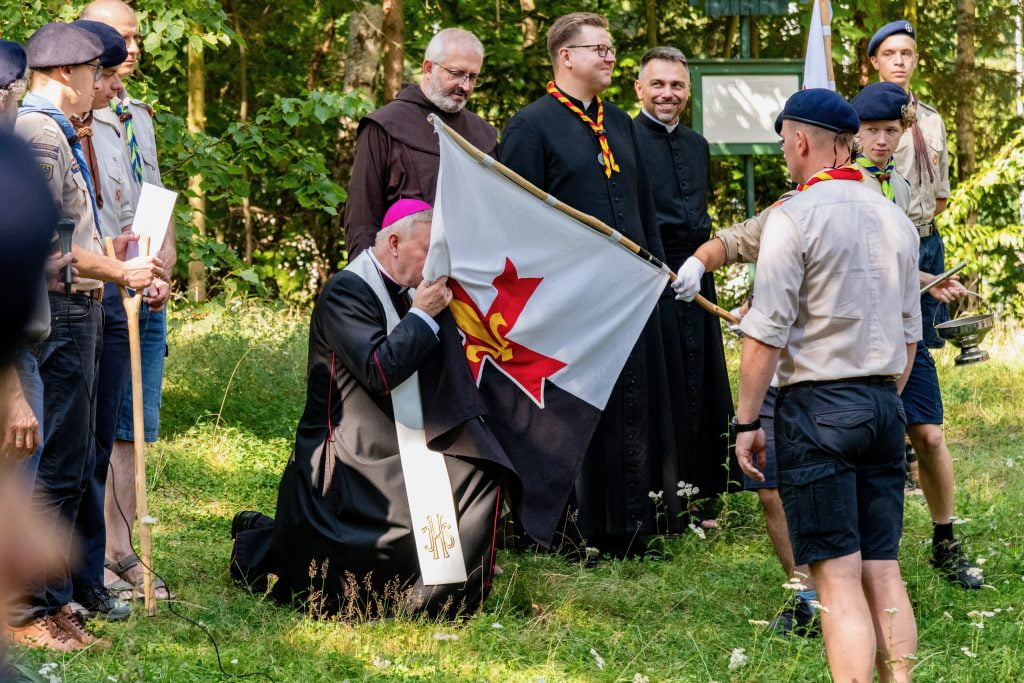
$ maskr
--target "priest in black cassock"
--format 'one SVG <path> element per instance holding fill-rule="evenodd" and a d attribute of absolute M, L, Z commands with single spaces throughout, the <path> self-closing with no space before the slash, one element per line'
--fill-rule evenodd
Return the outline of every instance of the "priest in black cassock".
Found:
<path fill-rule="evenodd" d="M 616 55 L 605 17 L 580 11 L 557 19 L 548 31 L 547 46 L 554 70 L 554 80 L 547 85 L 547 94 L 515 114 L 502 135 L 501 162 L 562 201 L 606 223 L 659 258 L 664 256 L 651 194 L 631 119 L 621 109 L 601 99 L 600 93 L 609 86 Z M 568 540 L 615 553 L 644 551 L 642 536 L 669 529 L 685 528 L 685 520 L 677 515 L 679 502 L 675 495 L 678 467 L 661 328 L 656 314 L 649 322 L 623 368 L 587 451 L 569 509 L 565 530 Z M 666 491 L 667 515 L 652 502 L 649 492 Z"/>
<path fill-rule="evenodd" d="M 408 199 L 397 202 L 385 217 L 375 244 L 329 280 L 313 311 L 310 326 L 306 406 L 296 431 L 294 449 L 281 479 L 275 519 L 250 510 L 238 513 L 232 523 L 231 575 L 257 592 L 266 591 L 269 573 L 278 576 L 270 595 L 279 601 L 304 603 L 312 613 L 367 618 L 424 612 L 432 616 L 450 617 L 474 611 L 486 596 L 491 584 L 500 477 L 511 466 L 484 429 L 480 416 L 485 412 L 468 369 L 457 329 L 447 307 L 452 297 L 444 279 L 421 283 L 432 214 L 424 202 Z M 416 477 L 406 475 L 400 452 L 410 441 L 397 434 L 396 421 L 409 426 L 410 393 L 401 389 L 416 376 L 423 429 L 418 441 L 442 455 L 448 481 L 441 487 L 454 505 L 455 520 L 434 513 L 413 518 L 407 489 Z M 458 542 L 465 562 L 466 581 L 428 585 L 422 576 L 423 562 L 452 555 Z M 423 527 L 428 548 L 414 534 Z"/>
<path fill-rule="evenodd" d="M 634 123 L 641 156 L 649 178 L 667 264 L 677 269 L 711 236 L 712 223 L 708 211 L 709 173 L 709 145 L 703 137 L 679 121 L 690 94 L 690 77 L 685 55 L 674 47 L 654 47 L 643 56 L 634 89 L 643 106 Z M 699 488 L 696 498 L 709 499 L 726 490 L 730 479 L 731 458 L 728 435 L 733 408 L 719 319 L 692 301 L 667 300 L 658 304 L 662 325 L 666 332 L 666 359 L 671 377 L 684 379 L 671 385 L 674 419 L 681 466 L 679 478 Z M 703 274 L 699 293 L 711 302 L 717 302 L 713 274 Z M 731 480 L 739 481 L 738 471 Z"/>

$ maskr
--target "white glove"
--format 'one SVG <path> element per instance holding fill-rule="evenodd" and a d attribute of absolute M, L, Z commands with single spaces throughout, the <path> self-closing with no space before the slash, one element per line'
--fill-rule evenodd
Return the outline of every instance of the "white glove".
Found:
<path fill-rule="evenodd" d="M 677 278 L 672 284 L 676 299 L 689 302 L 693 300 L 700 290 L 702 277 L 705 271 L 705 266 L 700 260 L 691 255 L 682 265 L 678 270 L 677 274 Z"/>

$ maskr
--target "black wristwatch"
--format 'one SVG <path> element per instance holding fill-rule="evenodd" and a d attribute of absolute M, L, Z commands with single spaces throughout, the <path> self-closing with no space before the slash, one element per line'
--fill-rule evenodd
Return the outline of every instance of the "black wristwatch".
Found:
<path fill-rule="evenodd" d="M 751 431 L 755 431 L 761 428 L 761 423 L 760 418 L 756 418 L 754 421 L 747 423 L 739 423 L 734 415 L 731 422 L 731 425 L 733 433 L 738 433 Z"/>

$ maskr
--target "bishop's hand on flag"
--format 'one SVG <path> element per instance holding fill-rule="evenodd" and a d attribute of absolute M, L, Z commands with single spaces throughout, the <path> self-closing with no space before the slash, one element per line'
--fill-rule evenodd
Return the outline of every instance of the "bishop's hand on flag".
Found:
<path fill-rule="evenodd" d="M 536 188 L 527 189 L 527 183 L 465 142 L 435 117 L 433 122 L 440 139 L 440 164 L 429 250 L 423 274 L 428 282 L 446 274 L 453 292 L 451 310 L 463 337 L 464 355 L 488 408 L 487 424 L 518 472 L 522 485 L 519 515 L 526 532 L 546 546 L 553 538 L 598 419 L 629 354 L 669 280 L 670 271 L 640 249 L 623 247 L 621 236 L 605 226 L 607 235 L 570 216 L 553 197 L 538 198 Z"/>

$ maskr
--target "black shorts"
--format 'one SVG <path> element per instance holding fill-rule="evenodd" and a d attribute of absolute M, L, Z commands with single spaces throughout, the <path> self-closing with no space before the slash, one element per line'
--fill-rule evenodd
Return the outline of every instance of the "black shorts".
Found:
<path fill-rule="evenodd" d="M 894 382 L 874 383 L 855 380 L 783 387 L 776 402 L 775 437 L 779 483 L 796 564 L 806 564 L 860 552 L 863 560 L 897 560 L 903 520 L 905 414 Z"/>

